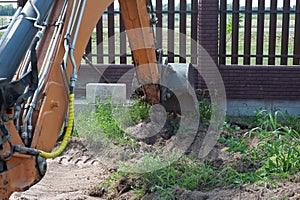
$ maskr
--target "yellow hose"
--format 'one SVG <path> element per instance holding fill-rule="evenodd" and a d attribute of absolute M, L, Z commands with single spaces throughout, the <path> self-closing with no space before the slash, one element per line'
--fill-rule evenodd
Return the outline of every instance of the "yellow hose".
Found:
<path fill-rule="evenodd" d="M 54 158 L 58 156 L 63 152 L 66 147 L 68 143 L 68 139 L 70 138 L 73 128 L 74 112 L 74 93 L 71 93 L 69 97 L 69 110 L 68 119 L 68 123 L 67 127 L 66 132 L 62 141 L 58 148 L 54 151 L 50 153 L 42 151 L 40 152 L 40 156 L 46 158 L 46 159 L 50 158 Z"/>

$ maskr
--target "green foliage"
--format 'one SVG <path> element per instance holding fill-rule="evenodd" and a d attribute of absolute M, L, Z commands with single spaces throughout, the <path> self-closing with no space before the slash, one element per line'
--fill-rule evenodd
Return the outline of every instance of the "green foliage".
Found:
<path fill-rule="evenodd" d="M 209 95 L 209 91 L 207 90 L 200 90 L 196 92 L 200 93 L 198 95 L 198 107 L 199 111 L 200 123 L 204 123 L 208 122 L 211 118 L 212 112 L 212 108 L 210 100 L 208 97 Z"/>
<path fill-rule="evenodd" d="M 109 102 L 110 103 L 102 104 L 98 104 L 97 106 L 96 113 L 96 117 L 98 125 L 100 129 L 105 135 L 108 139 L 112 140 L 116 145 L 125 145 L 132 146 L 132 147 L 137 145 L 137 143 L 126 133 L 124 131 L 120 126 L 120 123 L 114 118 L 116 117 L 124 119 L 128 118 L 127 117 L 121 114 L 119 116 L 115 115 L 113 115 L 113 112 L 117 112 L 118 107 Z"/>
<path fill-rule="evenodd" d="M 146 192 L 151 193 L 155 192 L 159 194 L 164 199 L 175 199 L 174 192 L 175 187 L 182 187 L 186 188 L 190 190 L 202 189 L 207 187 L 211 185 L 215 185 L 218 181 L 217 179 L 218 173 L 209 164 L 205 164 L 198 160 L 186 157 L 183 157 L 178 160 L 173 162 L 168 161 L 163 165 L 158 157 L 152 157 L 149 160 L 149 155 L 145 155 L 142 162 L 146 162 L 147 164 L 136 166 L 143 168 L 138 171 L 144 171 L 145 166 L 151 165 L 158 166 L 165 166 L 162 168 L 159 167 L 154 170 L 145 173 L 137 174 L 128 173 L 127 175 L 136 176 L 136 184 L 138 188 Z"/>
<path fill-rule="evenodd" d="M 150 106 L 146 103 L 142 101 L 139 99 L 131 105 L 130 110 L 130 116 L 134 123 L 138 123 L 142 120 L 147 119 L 149 116 Z"/>
<path fill-rule="evenodd" d="M 282 174 L 286 173 L 289 174 L 293 174 L 300 169 L 300 138 L 294 136 L 299 133 L 289 128 L 282 127 L 273 131 L 268 131 L 261 129 L 256 129 L 252 131 L 252 134 L 256 134 L 260 141 L 257 146 L 250 149 L 253 156 L 256 160 L 260 162 L 268 174 Z"/>
<path fill-rule="evenodd" d="M 9 5 L 4 5 L 6 6 L 0 5 L 0 16 L 11 16 L 15 13 L 16 9 L 14 8 L 13 7 L 10 3 Z"/>
<path fill-rule="evenodd" d="M 185 188 L 189 190 L 209 190 L 218 187 L 226 187 L 232 185 L 238 185 L 249 184 L 259 182 L 266 182 L 273 184 L 270 180 L 274 177 L 278 176 L 283 177 L 288 177 L 293 174 L 299 172 L 300 166 L 300 153 L 299 132 L 291 127 L 285 125 L 297 124 L 293 118 L 287 117 L 280 112 L 270 113 L 263 111 L 257 113 L 257 117 L 255 122 L 259 126 L 246 133 L 241 133 L 240 127 L 225 122 L 223 129 L 232 135 L 232 137 L 222 138 L 219 141 L 229 147 L 229 151 L 240 153 L 246 162 L 253 162 L 255 167 L 247 172 L 238 172 L 234 164 L 223 168 L 215 168 L 207 162 L 204 162 L 185 156 L 180 157 L 174 156 L 169 159 L 162 159 L 161 153 L 152 154 L 146 153 L 141 159 L 139 164 L 124 167 L 124 165 L 108 180 L 116 182 L 116 177 L 120 179 L 122 177 L 130 178 L 134 177 L 135 183 L 132 187 L 141 194 L 146 193 L 156 193 L 160 195 L 161 199 L 175 199 L 175 188 Z M 250 141 L 254 138 L 258 138 L 258 144 L 253 146 Z M 281 119 L 288 119 L 288 121 L 281 121 Z"/>
<path fill-rule="evenodd" d="M 124 173 L 123 171 L 119 171 L 111 175 L 109 182 L 114 182 L 125 177 L 128 178 L 134 178 L 135 182 L 134 188 L 145 193 L 156 193 L 160 195 L 160 199 L 175 199 L 175 188 L 184 188 L 190 190 L 210 190 L 219 187 L 225 187 L 233 185 L 238 185 L 252 183 L 264 180 L 264 175 L 262 178 L 261 174 L 254 172 L 244 173 L 240 173 L 232 167 L 217 169 L 213 167 L 207 162 L 203 162 L 196 159 L 185 156 L 183 156 L 178 160 L 171 163 L 162 168 L 144 173 L 136 173 L 130 172 Z M 148 164 L 158 159 L 152 158 L 152 161 L 143 158 L 143 162 L 148 162 Z M 143 167 L 146 165 L 140 165 L 136 167 Z M 111 186 L 115 184 L 107 184 Z M 114 178 L 118 177 L 118 179 Z"/>
<path fill-rule="evenodd" d="M 200 121 L 201 123 L 208 122 L 211 118 L 211 111 L 212 113 L 211 106 L 211 102 L 207 99 L 202 99 L 198 101 L 199 109 L 199 113 Z"/>
<path fill-rule="evenodd" d="M 257 126 L 258 126 L 265 130 L 269 130 L 273 131 L 282 126 L 279 121 L 285 118 L 284 114 L 280 111 L 277 111 L 273 113 L 272 112 L 268 112 L 265 110 L 261 110 L 257 112 L 256 111 L 256 116 L 257 122 L 256 120 Z"/>
<path fill-rule="evenodd" d="M 246 151 L 248 148 L 245 144 L 245 138 L 243 137 L 241 137 L 235 134 L 236 131 L 240 131 L 240 127 L 238 126 L 232 127 L 231 123 L 227 122 L 224 122 L 223 129 L 223 131 L 227 131 L 232 136 L 226 138 L 221 136 L 218 141 L 219 143 L 223 143 L 228 147 L 228 151 L 231 152 L 238 152 L 242 153 Z"/>
<path fill-rule="evenodd" d="M 221 137 L 219 140 L 220 143 L 224 143 L 228 147 L 228 151 L 233 152 L 239 152 L 242 156 L 245 162 L 250 162 L 254 165 L 254 169 L 250 172 L 241 174 L 231 170 L 226 172 L 232 180 L 226 179 L 227 183 L 249 182 L 266 181 L 273 177 L 279 176 L 283 177 L 287 177 L 300 171 L 300 144 L 299 123 L 297 120 L 300 116 L 288 116 L 279 111 L 272 113 L 261 110 L 256 113 L 256 118 L 253 122 L 257 127 L 243 134 L 236 134 L 238 130 L 232 128 L 231 123 L 225 123 L 223 129 L 227 131 L 232 137 Z M 257 144 L 252 144 L 252 140 L 257 140 Z"/>
<path fill-rule="evenodd" d="M 111 140 L 114 144 L 119 145 L 127 145 L 133 147 L 139 144 L 134 140 L 124 131 L 127 127 L 135 124 L 149 117 L 150 106 L 143 102 L 139 100 L 135 101 L 132 105 L 114 105 L 109 99 L 107 103 L 103 104 L 97 103 L 95 112 L 85 113 L 81 113 L 76 116 L 76 127 L 75 131 L 76 131 L 78 135 L 88 138 L 93 141 L 98 141 L 104 138 Z M 128 112 L 131 115 L 128 118 Z"/>
<path fill-rule="evenodd" d="M 252 159 L 257 161 L 262 167 L 261 169 L 265 171 L 267 176 L 270 176 L 278 174 L 285 175 L 285 174 L 290 175 L 296 173 L 300 168 L 300 135 L 298 131 L 298 123 L 296 123 L 292 116 L 286 117 L 282 112 L 278 111 L 272 113 L 268 113 L 265 111 L 260 111 L 256 113 L 259 127 L 252 129 L 249 133 L 248 138 L 257 137 L 259 141 L 257 145 L 249 148 L 249 152 L 248 156 Z M 299 115 L 294 118 L 298 119 Z M 286 118 L 289 121 L 285 121 Z"/>
<path fill-rule="evenodd" d="M 91 142 L 95 142 L 99 141 L 104 140 L 105 136 L 101 131 L 101 130 L 98 123 L 97 117 L 95 112 L 80 112 L 75 115 L 74 124 L 74 130 L 77 135 L 86 139 Z"/>
<path fill-rule="evenodd" d="M 231 152 L 239 152 L 243 153 L 244 152 L 248 149 L 248 147 L 244 145 L 244 138 L 234 137 L 227 138 L 221 137 L 219 140 L 220 144 L 221 143 L 227 144 L 225 145 L 229 148 L 228 151 Z"/>
<path fill-rule="evenodd" d="M 250 162 L 254 164 L 254 168 L 246 172 L 239 172 L 234 164 L 220 169 L 212 167 L 209 163 L 201 161 L 184 156 L 180 157 L 176 154 L 169 153 L 169 157 L 163 157 L 159 151 L 150 153 L 146 153 L 140 158 L 140 162 L 134 165 L 120 166 L 119 171 L 111 174 L 106 183 L 101 185 L 101 187 L 113 188 L 115 182 L 123 178 L 128 178 L 136 182 L 131 187 L 137 194 L 142 195 L 145 193 L 153 192 L 157 193 L 164 199 L 175 199 L 174 189 L 177 187 L 185 188 L 189 190 L 199 190 L 212 189 L 218 187 L 225 187 L 231 185 L 238 185 L 259 182 L 268 182 L 274 177 L 288 177 L 293 174 L 298 173 L 300 168 L 300 149 L 299 116 L 288 116 L 279 111 L 271 113 L 261 110 L 256 113 L 256 118 L 253 122 L 257 127 L 245 133 L 241 132 L 241 128 L 228 122 L 225 123 L 223 129 L 229 136 L 219 138 L 219 142 L 225 144 L 230 152 L 237 152 L 241 155 L 245 162 Z M 117 106 L 110 103 L 97 105 L 97 109 L 95 113 L 83 119 L 90 125 L 92 131 L 101 131 L 105 137 L 117 144 L 133 146 L 138 144 L 126 134 L 120 126 L 120 120 L 128 118 L 126 115 L 128 108 L 132 119 L 133 123 L 137 123 L 148 118 L 150 107 L 142 102 L 138 101 L 128 107 L 124 106 Z M 209 101 L 200 100 L 199 105 L 199 110 L 203 112 L 210 110 L 210 105 Z M 203 115 L 202 122 L 204 122 L 210 118 L 210 114 Z M 258 143 L 252 144 L 252 139 L 257 139 Z M 126 120 L 121 123 L 127 124 Z M 82 131 L 78 130 L 79 135 Z"/>

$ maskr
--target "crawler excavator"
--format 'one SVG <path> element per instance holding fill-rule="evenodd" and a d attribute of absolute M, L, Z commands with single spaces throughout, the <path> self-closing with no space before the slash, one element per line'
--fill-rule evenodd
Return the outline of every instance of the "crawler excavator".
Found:
<path fill-rule="evenodd" d="M 112 0 L 19 0 L 17 10 L 0 41 L 0 199 L 8 199 L 13 192 L 26 190 L 41 180 L 47 169 L 46 159 L 58 156 L 65 148 L 73 127 L 74 109 L 74 91 L 77 74 L 84 51 L 95 26 L 108 6 L 114 1 Z M 161 64 L 161 52 L 155 48 L 155 40 L 152 25 L 155 21 L 151 15 L 151 6 L 149 0 L 119 0 L 120 7 L 133 57 L 133 62 L 136 68 L 136 77 L 144 95 L 144 99 L 150 104 L 171 104 L 166 102 L 171 98 L 170 89 L 160 85 L 162 79 L 170 81 L 172 76 L 178 87 L 184 88 L 185 82 L 193 80 L 190 65 L 170 64 Z M 57 148 L 53 150 L 63 126 L 65 129 L 64 138 Z M 177 71 L 187 80 L 182 80 L 175 75 Z"/>

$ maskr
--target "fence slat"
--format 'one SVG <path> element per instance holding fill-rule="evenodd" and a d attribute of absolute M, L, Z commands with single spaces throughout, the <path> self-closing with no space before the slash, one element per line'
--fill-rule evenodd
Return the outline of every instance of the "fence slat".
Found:
<path fill-rule="evenodd" d="M 90 38 L 85 50 L 85 54 L 86 54 L 88 59 L 91 60 L 92 58 L 92 38 Z"/>
<path fill-rule="evenodd" d="M 114 15 L 114 3 L 112 3 L 108 8 L 108 41 L 109 60 L 110 65 L 115 63 L 115 55 L 114 57 L 115 51 L 115 36 L 114 38 L 115 33 L 114 28 L 115 28 Z"/>
<path fill-rule="evenodd" d="M 198 0 L 192 0 L 191 3 L 191 63 L 193 64 L 197 64 L 197 32 L 198 34 L 197 28 L 195 28 L 196 23 L 197 25 L 198 19 Z"/>
<path fill-rule="evenodd" d="M 156 10 L 157 14 L 156 15 L 158 19 L 158 21 L 156 27 L 157 27 L 156 32 L 156 36 L 157 48 L 162 49 L 162 31 L 163 23 L 162 6 L 162 1 L 160 0 L 156 0 Z"/>
<path fill-rule="evenodd" d="M 257 30 L 256 51 L 256 63 L 257 65 L 261 65 L 263 62 L 263 55 L 264 31 L 264 14 L 265 4 L 265 0 L 259 0 L 258 3 L 258 13 Z"/>
<path fill-rule="evenodd" d="M 277 12 L 277 0 L 271 0 L 270 14 L 270 18 L 269 35 L 269 48 L 268 52 L 269 56 L 268 63 L 270 65 L 275 65 L 275 57 L 276 39 L 276 34 Z"/>
<path fill-rule="evenodd" d="M 103 63 L 103 19 L 101 18 L 98 22 L 96 26 L 96 35 L 97 51 L 97 63 Z"/>
<path fill-rule="evenodd" d="M 295 65 L 299 65 L 300 55 L 300 24 L 300 0 L 297 0 L 296 5 L 296 10 L 299 12 L 296 12 L 295 24 L 294 39 L 294 57 L 293 64 Z"/>
<path fill-rule="evenodd" d="M 289 15 L 290 9 L 290 0 L 285 0 L 284 3 L 283 11 L 282 26 L 282 32 L 281 49 L 281 59 L 280 64 L 283 65 L 287 65 L 288 61 L 287 57 L 288 53 L 289 34 L 289 27 L 290 13 Z"/>
<path fill-rule="evenodd" d="M 123 19 L 121 15 L 121 13 L 119 14 L 120 32 L 120 55 L 121 53 L 120 60 L 120 64 L 127 64 L 126 47 L 126 38 L 125 27 Z"/>
<path fill-rule="evenodd" d="M 232 24 L 232 45 L 231 54 L 232 52 L 231 64 L 238 64 L 238 55 L 239 37 L 239 0 L 233 0 L 233 7 Z"/>
<path fill-rule="evenodd" d="M 219 49 L 219 64 L 221 65 L 225 65 L 226 59 L 226 55 L 225 57 L 226 51 L 226 23 L 227 15 L 226 11 L 227 7 L 227 0 L 222 0 L 224 1 L 220 1 L 220 32 Z"/>
<path fill-rule="evenodd" d="M 168 3 L 168 12 L 169 10 L 168 17 L 168 51 L 168 62 L 173 63 L 174 63 L 174 41 L 174 22 L 175 24 L 174 12 L 172 12 L 175 8 L 175 1 L 173 0 L 169 0 Z"/>
<path fill-rule="evenodd" d="M 245 20 L 245 24 L 244 41 L 244 65 L 250 65 L 250 61 L 251 47 L 251 37 L 252 19 L 252 0 L 246 0 L 246 4 L 245 11 L 246 9 Z M 225 28 L 226 30 L 226 27 Z"/>
<path fill-rule="evenodd" d="M 188 1 L 180 0 L 168 0 L 168 4 L 160 0 L 155 0 L 156 2 L 155 10 L 158 21 L 155 32 L 156 38 L 156 47 L 165 50 L 164 56 L 168 57 L 169 62 L 174 62 L 175 57 L 179 59 L 180 62 L 186 62 L 186 57 L 191 58 L 191 63 L 196 64 L 197 62 L 197 27 L 192 25 L 189 31 L 187 27 L 188 20 L 191 20 L 191 24 L 195 25 L 198 21 L 198 0 L 191 0 L 191 8 L 188 7 Z M 97 63 L 105 63 L 103 62 L 115 63 L 117 57 L 120 58 L 120 64 L 126 64 L 128 59 L 132 56 L 128 53 L 127 38 L 123 34 L 119 37 L 117 34 L 124 31 L 124 25 L 121 18 L 117 24 L 114 16 L 119 15 L 121 11 L 117 10 L 114 10 L 114 4 L 111 4 L 105 12 L 104 17 L 99 20 L 96 27 L 96 36 L 97 52 L 92 52 L 90 55 L 97 58 Z M 177 39 L 175 47 L 175 34 L 177 30 L 175 26 L 175 16 L 179 15 L 180 20 L 179 27 L 179 32 L 184 35 L 191 31 L 190 38 L 185 38 L 192 41 L 189 48 L 190 42 L 183 38 L 179 38 L 179 46 Z M 174 9 L 177 4 L 177 1 L 180 2 L 180 9 Z M 164 36 L 164 31 L 167 27 L 170 31 L 165 31 L 167 36 Z M 169 20 L 164 26 L 164 18 Z M 89 46 L 87 50 L 92 51 L 91 45 Z M 120 44 L 120 50 L 115 46 Z M 165 5 L 168 6 L 166 11 Z M 187 15 L 191 15 L 190 19 Z M 108 37 L 108 41 L 107 39 L 103 37 Z M 120 26 L 117 26 L 119 22 Z"/>
<path fill-rule="evenodd" d="M 186 21 L 187 23 L 186 17 L 186 13 L 182 12 L 181 14 L 180 12 L 180 33 L 179 38 L 180 46 L 180 50 L 179 55 L 180 53 L 180 58 L 179 62 L 181 63 L 185 63 L 186 61 L 186 38 L 183 36 L 186 36 Z M 182 11 L 186 11 L 186 0 L 180 0 L 180 10 Z"/>

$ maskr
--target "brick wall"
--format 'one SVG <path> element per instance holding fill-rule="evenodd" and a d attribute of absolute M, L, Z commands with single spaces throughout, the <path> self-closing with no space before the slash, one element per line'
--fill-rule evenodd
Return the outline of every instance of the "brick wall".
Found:
<path fill-rule="evenodd" d="M 252 66 L 224 66 L 219 68 L 221 74 L 223 79 L 226 91 L 226 95 L 228 99 L 236 99 L 243 100 L 247 99 L 260 100 L 300 100 L 300 67 L 289 67 L 267 66 L 252 67 Z M 127 87 L 127 95 L 131 94 L 131 90 L 133 75 L 133 65 L 96 65 L 98 70 L 113 83 L 119 82 L 126 83 Z M 85 96 L 85 84 L 89 82 L 100 82 L 99 74 L 92 68 L 86 65 L 82 65 L 79 71 L 77 86 L 77 95 L 81 96 Z M 198 86 L 205 87 L 205 84 L 202 79 L 202 84 Z M 123 80 L 120 80 L 121 76 Z"/>
<path fill-rule="evenodd" d="M 131 93 L 132 82 L 134 73 L 133 69 L 133 65 L 108 65 L 98 64 L 93 66 L 97 68 L 98 72 L 93 68 L 92 67 L 85 64 L 81 64 L 78 74 L 78 78 L 76 90 L 76 96 L 79 97 L 85 96 L 85 86 L 87 83 L 94 82 L 92 83 L 104 82 L 103 77 L 101 81 L 100 79 L 102 74 L 103 75 L 107 78 L 110 83 L 116 83 L 118 82 L 127 84 L 126 85 L 127 91 L 127 95 L 130 95 Z"/>
<path fill-rule="evenodd" d="M 266 66 L 227 66 L 219 67 L 225 85 L 226 93 L 228 99 L 238 99 L 245 100 L 243 99 L 264 100 L 300 100 L 300 67 Z"/>

